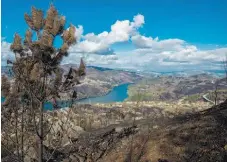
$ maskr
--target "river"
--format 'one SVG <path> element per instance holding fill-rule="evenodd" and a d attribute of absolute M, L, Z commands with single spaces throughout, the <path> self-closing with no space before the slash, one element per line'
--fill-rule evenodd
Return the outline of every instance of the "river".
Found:
<path fill-rule="evenodd" d="M 127 91 L 128 87 L 130 84 L 128 82 L 127 84 L 123 84 L 115 87 L 107 94 L 103 96 L 95 97 L 91 97 L 86 99 L 82 99 L 78 101 L 75 101 L 79 104 L 88 104 L 103 103 L 120 102 L 124 101 L 128 96 Z M 68 101 L 58 101 L 57 103 L 60 108 L 68 107 L 70 104 L 70 102 Z M 53 109 L 53 106 L 51 102 L 46 102 L 44 106 L 45 110 L 49 110 Z M 4 102 L 5 98 L 3 97 L 1 97 L 1 102 Z"/>

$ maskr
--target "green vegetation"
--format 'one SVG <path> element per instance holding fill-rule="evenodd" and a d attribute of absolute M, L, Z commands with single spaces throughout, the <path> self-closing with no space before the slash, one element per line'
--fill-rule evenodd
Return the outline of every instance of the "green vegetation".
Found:
<path fill-rule="evenodd" d="M 155 85 L 159 83 L 159 79 L 157 78 L 149 78 L 151 79 L 146 78 L 144 79 L 143 79 L 136 84 L 130 85 L 128 88 L 128 94 L 129 96 L 127 100 L 130 101 L 137 101 L 139 99 L 141 101 L 147 101 L 158 100 L 160 99 L 160 95 L 165 92 L 165 88 L 160 87 L 156 87 L 155 90 L 151 90 L 150 88 Z"/>
<path fill-rule="evenodd" d="M 185 97 L 184 101 L 195 102 L 202 99 L 203 94 L 193 94 L 195 95 L 190 95 Z"/>

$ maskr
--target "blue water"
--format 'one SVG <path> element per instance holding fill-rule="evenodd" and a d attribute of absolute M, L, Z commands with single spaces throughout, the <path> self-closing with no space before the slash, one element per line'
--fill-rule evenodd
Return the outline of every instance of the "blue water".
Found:
<path fill-rule="evenodd" d="M 128 96 L 127 92 L 128 86 L 131 84 L 124 84 L 114 87 L 112 91 L 106 95 L 105 96 L 95 97 L 84 99 L 82 99 L 78 101 L 76 101 L 76 103 L 83 104 L 88 103 L 86 104 L 103 103 L 121 102 L 124 101 Z M 69 107 L 71 104 L 71 102 L 69 101 L 58 101 L 57 103 L 59 108 Z M 51 102 L 46 102 L 44 105 L 45 110 L 52 110 L 53 108 L 53 106 Z M 1 97 L 1 102 L 4 102 L 5 100 L 5 98 L 3 97 Z"/>
<path fill-rule="evenodd" d="M 53 110 L 53 106 L 51 102 L 46 102 L 44 105 L 45 110 Z M 61 104 L 58 103 L 59 107 L 64 108 L 62 107 L 67 107 L 66 103 L 67 105 L 67 102 L 63 102 L 63 104 L 59 103 Z M 5 97 L 1 97 L 1 102 L 2 104 L 5 100 Z M 69 104 L 68 103 L 68 105 L 69 105 Z"/>
<path fill-rule="evenodd" d="M 117 102 L 121 102 L 125 100 L 128 96 L 127 92 L 128 86 L 131 84 L 124 84 L 114 87 L 112 91 L 106 95 L 104 96 L 89 98 L 80 100 L 79 103 L 92 103 L 90 104 L 99 103 L 106 103 Z"/>

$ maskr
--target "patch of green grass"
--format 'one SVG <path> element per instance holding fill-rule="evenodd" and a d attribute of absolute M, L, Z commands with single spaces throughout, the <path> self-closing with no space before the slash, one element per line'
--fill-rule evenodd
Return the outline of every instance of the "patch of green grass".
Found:
<path fill-rule="evenodd" d="M 192 95 L 185 97 L 185 101 L 194 102 L 198 101 L 199 100 L 202 98 L 202 94 L 195 94 L 193 95 Z"/>

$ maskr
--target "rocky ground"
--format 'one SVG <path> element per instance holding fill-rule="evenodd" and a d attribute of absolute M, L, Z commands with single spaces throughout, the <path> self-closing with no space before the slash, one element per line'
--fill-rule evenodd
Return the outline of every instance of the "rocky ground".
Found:
<path fill-rule="evenodd" d="M 127 106 L 107 111 L 109 123 L 100 124 L 101 128 L 89 129 L 81 134 L 71 143 L 60 149 L 61 154 L 65 156 L 63 159 L 70 161 L 82 161 L 85 159 L 88 161 L 98 161 L 102 162 L 113 161 L 130 161 L 165 162 L 181 162 L 194 161 L 211 162 L 215 161 L 220 162 L 225 162 L 227 159 L 227 100 L 226 102 L 208 109 L 192 113 L 182 113 L 181 115 L 169 112 L 159 108 L 145 107 L 141 105 L 140 110 L 135 110 L 131 118 L 126 116 L 128 115 L 127 110 L 120 110 L 127 108 Z M 96 114 L 105 114 L 103 108 Z M 140 112 L 143 117 L 142 112 L 146 114 L 143 118 L 138 118 Z M 119 119 L 114 125 L 111 121 L 113 120 Z M 69 149 L 71 153 L 70 156 L 66 156 Z M 101 119 L 105 119 L 104 115 Z"/>
<path fill-rule="evenodd" d="M 154 105 L 148 102 L 138 103 L 128 102 L 111 104 L 79 105 L 69 108 L 47 112 L 45 117 L 52 125 L 51 133 L 45 137 L 45 155 L 46 159 L 50 158 L 53 161 L 75 162 L 90 161 L 98 161 L 102 162 L 115 161 L 123 162 L 134 161 L 160 162 L 166 160 L 165 162 L 181 162 L 194 161 L 211 162 L 215 161 L 220 162 L 225 162 L 227 155 L 227 101 L 221 104 L 208 109 L 210 103 L 195 103 L 190 105 L 190 103 L 165 103 L 161 103 Z M 31 161 L 31 158 L 35 159 L 36 154 L 34 149 L 29 149 L 28 157 L 27 161 Z M 6 161 L 12 158 L 10 154 L 5 153 L 2 161 Z M 180 108 L 181 111 L 176 111 L 173 105 Z M 29 139 L 34 138 L 30 133 Z"/>
<path fill-rule="evenodd" d="M 118 145 L 116 149 L 111 151 L 102 161 L 130 161 L 165 162 L 199 162 L 197 161 L 206 162 L 223 162 L 227 161 L 227 102 L 226 102 L 207 110 L 196 113 L 180 115 L 175 117 L 171 119 L 166 119 L 161 122 L 156 122 L 155 126 L 150 122 L 140 125 L 138 122 L 137 126 L 141 129 L 138 133 L 132 137 L 134 139 L 127 139 L 119 145 Z"/>

